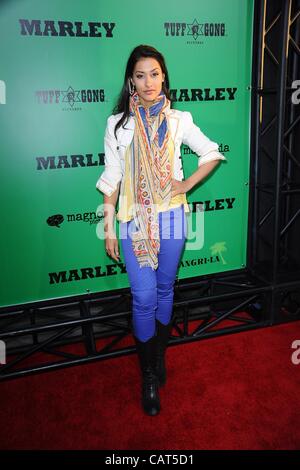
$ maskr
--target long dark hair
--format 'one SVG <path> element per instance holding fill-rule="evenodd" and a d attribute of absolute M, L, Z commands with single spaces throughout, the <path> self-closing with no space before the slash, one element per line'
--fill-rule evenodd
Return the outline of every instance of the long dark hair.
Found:
<path fill-rule="evenodd" d="M 133 49 L 128 59 L 126 67 L 123 86 L 118 98 L 117 103 L 113 110 L 113 114 L 123 112 L 121 119 L 117 123 L 115 127 L 114 133 L 116 138 L 116 130 L 126 121 L 125 125 L 128 121 L 129 115 L 129 95 L 130 97 L 128 82 L 129 78 L 133 76 L 133 72 L 136 62 L 142 58 L 146 58 L 150 57 L 155 59 L 159 62 L 162 72 L 165 76 L 164 80 L 162 84 L 162 90 L 165 94 L 167 98 L 171 101 L 169 87 L 169 78 L 165 60 L 162 54 L 153 47 L 148 45 L 139 45 Z"/>

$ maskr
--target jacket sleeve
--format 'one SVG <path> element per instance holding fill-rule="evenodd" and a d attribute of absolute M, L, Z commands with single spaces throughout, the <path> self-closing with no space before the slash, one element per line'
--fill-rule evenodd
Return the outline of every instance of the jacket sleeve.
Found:
<path fill-rule="evenodd" d="M 121 164 L 117 149 L 117 141 L 113 133 L 115 124 L 114 115 L 108 116 L 107 123 L 104 138 L 104 150 L 105 154 L 104 156 L 105 168 L 99 179 L 97 181 L 96 186 L 100 191 L 109 196 L 117 189 L 117 186 L 122 177 Z"/>
<path fill-rule="evenodd" d="M 194 122 L 191 113 L 187 111 L 184 111 L 184 126 L 182 142 L 185 144 L 194 152 L 199 156 L 198 163 L 198 167 L 208 162 L 215 160 L 227 160 L 225 156 L 218 151 L 219 145 L 208 138 Z"/>

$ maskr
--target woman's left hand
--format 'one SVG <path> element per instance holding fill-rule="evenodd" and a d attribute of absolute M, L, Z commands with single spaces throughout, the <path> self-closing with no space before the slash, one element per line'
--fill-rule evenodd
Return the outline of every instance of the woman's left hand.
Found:
<path fill-rule="evenodd" d="M 172 182 L 171 197 L 173 197 L 177 195 L 178 194 L 182 194 L 186 193 L 189 189 L 188 184 L 186 180 L 180 181 L 173 178 L 172 177 Z"/>

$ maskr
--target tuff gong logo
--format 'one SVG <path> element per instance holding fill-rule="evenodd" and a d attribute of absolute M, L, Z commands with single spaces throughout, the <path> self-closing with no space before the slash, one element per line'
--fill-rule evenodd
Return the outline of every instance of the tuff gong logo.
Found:
<path fill-rule="evenodd" d="M 35 93 L 37 100 L 39 104 L 48 104 L 48 105 L 61 103 L 66 104 L 73 108 L 76 103 L 95 103 L 104 102 L 105 96 L 104 89 L 85 89 L 77 90 L 70 86 L 65 90 L 49 89 L 51 90 L 37 90 Z"/>
<path fill-rule="evenodd" d="M 175 23 L 171 22 L 165 22 L 164 25 L 166 36 L 192 36 L 194 40 L 197 40 L 199 36 L 206 36 L 204 37 L 213 36 L 225 36 L 225 23 L 199 23 L 195 18 L 192 23 L 178 22 Z"/>

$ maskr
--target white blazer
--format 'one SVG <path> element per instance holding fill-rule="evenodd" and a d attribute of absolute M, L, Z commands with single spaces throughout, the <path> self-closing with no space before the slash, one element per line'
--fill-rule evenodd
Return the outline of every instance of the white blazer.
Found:
<path fill-rule="evenodd" d="M 175 147 L 173 174 L 174 178 L 181 182 L 184 178 L 180 152 L 181 143 L 186 144 L 198 157 L 198 167 L 213 160 L 227 160 L 218 150 L 219 145 L 209 139 L 193 121 L 191 113 L 187 111 L 182 111 L 169 108 L 168 113 L 171 135 L 174 141 Z M 119 127 L 116 133 L 117 140 L 114 135 L 114 127 L 121 117 L 123 113 L 108 116 L 104 139 L 104 155 L 105 169 L 97 181 L 96 186 L 100 191 L 109 196 L 117 189 L 117 185 L 122 179 L 124 175 L 125 165 L 125 154 L 126 148 L 133 140 L 135 121 L 132 115 L 125 127 Z"/>

